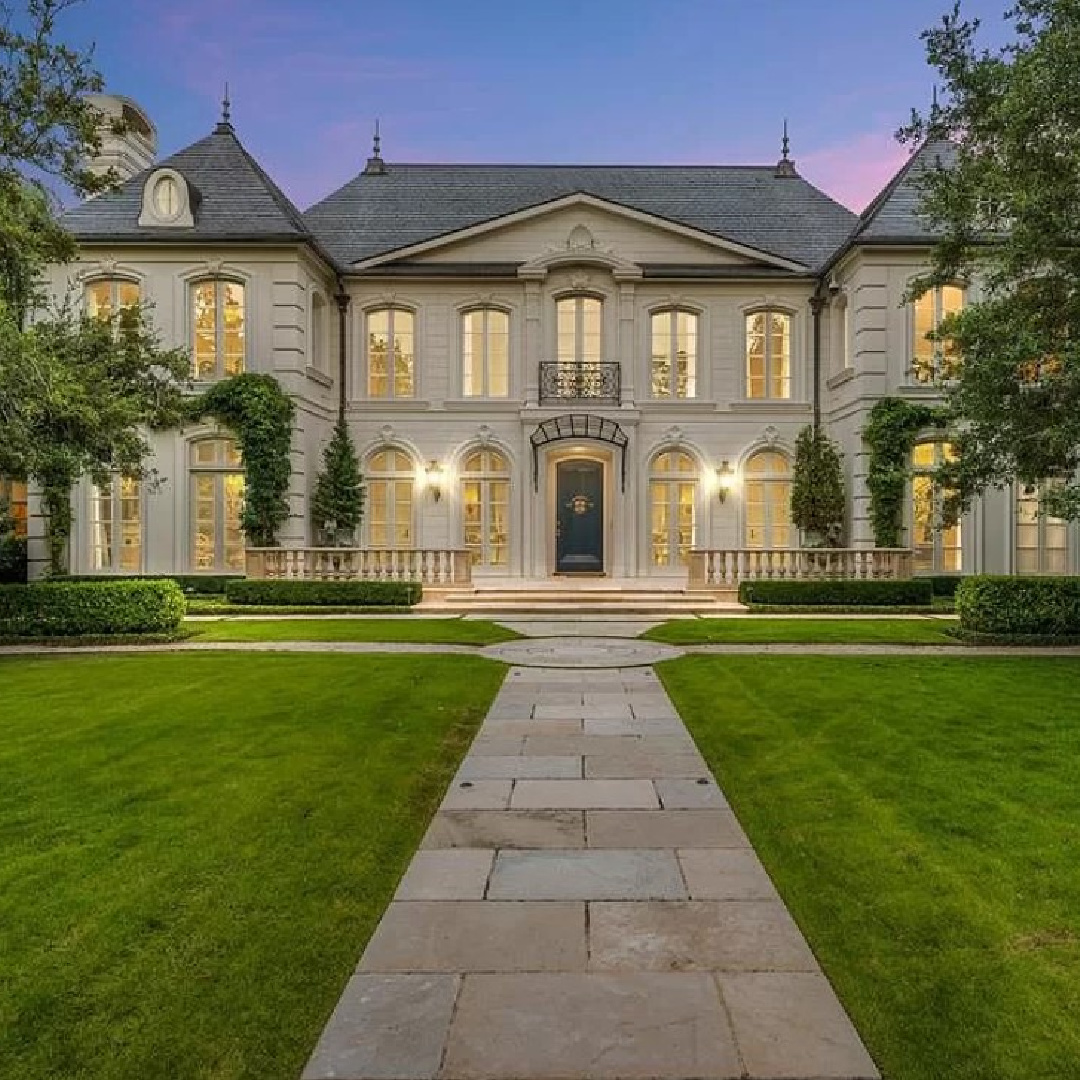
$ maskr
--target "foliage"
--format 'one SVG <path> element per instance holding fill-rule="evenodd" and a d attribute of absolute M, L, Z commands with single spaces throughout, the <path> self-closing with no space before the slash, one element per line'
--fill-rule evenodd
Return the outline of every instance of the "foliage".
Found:
<path fill-rule="evenodd" d="M 888 607 L 895 606 L 930 606 L 932 602 L 932 586 L 928 579 L 886 580 L 823 579 L 819 580 L 745 581 L 740 584 L 738 598 L 741 603 L 780 606 L 792 605 L 805 606 L 831 605 Z"/>
<path fill-rule="evenodd" d="M 1015 0 L 1008 16 L 1013 38 L 994 52 L 978 44 L 978 22 L 962 19 L 958 6 L 935 28 L 924 34 L 929 62 L 938 70 L 945 96 L 927 117 L 916 113 L 900 136 L 909 141 L 950 139 L 956 151 L 944 154 L 950 160 L 917 174 L 925 217 L 940 233 L 928 272 L 912 286 L 912 296 L 940 283 L 977 279 L 982 294 L 962 312 L 945 320 L 936 337 L 951 339 L 962 361 L 956 380 L 946 386 L 947 404 L 957 418 L 957 461 L 941 468 L 942 487 L 958 490 L 957 505 L 965 508 L 980 491 L 1014 481 L 1033 486 L 1054 475 L 1070 480 L 1047 494 L 1045 510 L 1064 517 L 1080 518 L 1080 320 L 1080 90 L 1080 5 L 1074 0 Z"/>
<path fill-rule="evenodd" d="M 954 598 L 958 586 L 964 579 L 962 575 L 953 574 L 951 575 L 934 575 L 927 578 L 931 583 L 934 598 Z"/>
<path fill-rule="evenodd" d="M 66 579 L 74 584 L 104 581 L 131 580 L 166 580 L 175 582 L 186 596 L 224 596 L 227 581 L 241 579 L 243 575 L 213 574 L 164 574 L 124 575 L 111 574 L 107 575 L 79 575 Z"/>
<path fill-rule="evenodd" d="M 910 471 L 910 457 L 918 435 L 928 427 L 941 427 L 945 422 L 945 412 L 940 408 L 896 398 L 883 398 L 873 406 L 862 437 L 870 450 L 866 483 L 870 496 L 870 517 L 876 547 L 899 547 L 902 539 L 903 514 Z"/>
<path fill-rule="evenodd" d="M 1031 636 L 1080 638 L 1080 577 L 1012 577 L 979 575 L 964 579 L 956 593 L 956 606 L 961 628 L 965 633 L 1016 637 Z"/>
<path fill-rule="evenodd" d="M 16 535 L 14 519 L 11 517 L 8 506 L 0 499 L 0 584 L 25 582 L 27 570 L 27 546 L 25 538 Z"/>
<path fill-rule="evenodd" d="M 183 350 L 163 350 L 157 335 L 149 326 L 142 308 L 128 308 L 107 319 L 77 314 L 69 299 L 47 311 L 22 333 L 0 306 L 0 472 L 32 478 L 42 487 L 52 573 L 63 573 L 67 539 L 71 529 L 71 488 L 84 473 L 103 485 L 115 474 L 144 477 L 144 461 L 149 452 L 145 429 L 177 424 L 182 414 L 183 390 L 191 365 Z"/>
<path fill-rule="evenodd" d="M 210 415 L 235 433 L 242 456 L 245 474 L 245 487 L 241 526 L 250 545 L 258 547 L 275 546 L 277 530 L 289 517 L 287 494 L 292 471 L 291 460 L 292 425 L 295 412 L 294 403 L 270 374 L 243 373 L 218 382 L 188 404 L 188 415 L 196 421 Z"/>
<path fill-rule="evenodd" d="M 119 581 L 78 584 L 67 582 L 37 582 L 26 585 L 0 585 L 0 635 L 64 636 L 169 632 L 178 628 L 185 614 L 183 595 L 174 581 Z"/>
<path fill-rule="evenodd" d="M 396 581 L 322 581 L 251 579 L 228 582 L 226 589 L 226 595 L 230 603 L 252 605 L 367 605 L 410 606 L 419 602 L 422 596 L 422 588 L 420 582 Z"/>
<path fill-rule="evenodd" d="M 333 434 L 323 453 L 323 470 L 318 477 L 312 500 L 312 523 L 317 533 L 331 546 L 352 546 L 363 512 L 364 493 L 360 468 L 347 423 L 340 417 L 333 430 Z"/>
<path fill-rule="evenodd" d="M 842 468 L 842 455 L 836 443 L 821 429 L 808 425 L 799 434 L 796 441 L 791 500 L 792 520 L 808 539 L 830 547 L 842 546 L 846 506 Z"/>

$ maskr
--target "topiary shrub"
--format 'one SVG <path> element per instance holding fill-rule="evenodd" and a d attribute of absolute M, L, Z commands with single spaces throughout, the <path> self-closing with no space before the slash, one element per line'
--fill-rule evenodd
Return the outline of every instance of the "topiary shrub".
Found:
<path fill-rule="evenodd" d="M 231 581 L 226 585 L 226 597 L 231 603 L 247 605 L 300 606 L 411 606 L 419 602 L 422 596 L 422 587 L 419 582 L 371 581 L 331 581 L 277 580 L 258 579 Z"/>
<path fill-rule="evenodd" d="M 809 547 L 839 547 L 843 541 L 846 506 L 841 453 L 837 444 L 821 430 L 808 425 L 799 433 L 796 442 L 791 494 L 791 511 L 793 524 L 803 533 L 804 544 Z"/>
<path fill-rule="evenodd" d="M 36 582 L 26 585 L 0 585 L 0 635 L 47 637 L 89 636 L 118 634 L 169 633 L 178 629 L 186 612 L 183 595 L 176 582 L 160 580 L 118 580 L 77 584 L 69 581 Z"/>
<path fill-rule="evenodd" d="M 185 595 L 198 596 L 224 596 L 227 581 L 244 579 L 242 575 L 213 574 L 201 575 L 196 574 L 186 575 L 161 574 L 157 575 L 75 575 L 64 579 L 71 583 L 91 583 L 105 581 L 115 581 L 168 580 L 176 582 Z"/>
<path fill-rule="evenodd" d="M 1014 577 L 979 575 L 965 578 L 956 590 L 955 602 L 961 630 L 966 635 L 1002 638 L 1080 638 L 1080 577 Z"/>
<path fill-rule="evenodd" d="M 927 578 L 931 583 L 934 597 L 949 598 L 953 597 L 959 584 L 964 580 L 963 575 L 932 575 Z"/>
<path fill-rule="evenodd" d="M 857 580 L 838 579 L 806 581 L 745 581 L 740 584 L 738 598 L 743 604 L 778 606 L 798 606 L 893 607 L 930 606 L 932 602 L 932 587 L 929 579 L 889 580 Z"/>

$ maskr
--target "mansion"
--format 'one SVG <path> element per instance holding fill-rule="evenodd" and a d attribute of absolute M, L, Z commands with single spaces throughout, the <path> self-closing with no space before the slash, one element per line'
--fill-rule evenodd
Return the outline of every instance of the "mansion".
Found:
<path fill-rule="evenodd" d="M 848 503 L 845 546 L 872 547 L 861 430 L 874 403 L 886 395 L 933 402 L 942 358 L 925 335 L 975 288 L 946 287 L 904 306 L 905 285 L 925 264 L 932 237 L 917 216 L 913 175 L 947 147 L 923 147 L 859 217 L 804 180 L 788 156 L 764 166 L 581 166 L 409 164 L 382 160 L 378 145 L 358 176 L 304 212 L 298 210 L 245 149 L 226 116 L 205 139 L 158 161 L 154 127 L 134 102 L 102 96 L 98 107 L 127 121 L 125 135 L 107 134 L 99 165 L 119 170 L 123 185 L 67 212 L 62 222 L 79 240 L 79 261 L 53 270 L 51 285 L 58 295 L 76 289 L 91 313 L 147 301 L 164 344 L 189 348 L 197 385 L 245 371 L 271 373 L 296 402 L 289 520 L 278 536 L 283 548 L 317 547 L 308 506 L 331 428 L 343 408 L 367 484 L 360 548 L 467 550 L 473 581 L 534 581 L 572 574 L 685 581 L 689 551 L 798 548 L 789 508 L 794 444 L 798 432 L 817 417 L 843 450 Z M 236 573 L 244 570 L 242 461 L 227 432 L 211 424 L 153 435 L 152 480 L 121 479 L 102 491 L 86 480 L 77 492 L 69 565 L 74 573 Z M 931 431 L 914 450 L 904 538 L 916 573 L 1075 571 L 1073 527 L 1037 513 L 1037 491 L 990 492 L 955 528 L 935 529 L 937 496 L 928 472 L 951 448 Z M 46 554 L 32 493 L 10 479 L 5 487 L 29 533 L 31 575 L 41 572 Z"/>

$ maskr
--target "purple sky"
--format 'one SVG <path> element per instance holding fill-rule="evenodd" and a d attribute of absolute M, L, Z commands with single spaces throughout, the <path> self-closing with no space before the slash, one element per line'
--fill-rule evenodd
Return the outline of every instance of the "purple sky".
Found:
<path fill-rule="evenodd" d="M 88 0 L 63 16 L 59 32 L 75 45 L 96 42 L 96 61 L 110 89 L 137 99 L 157 126 L 164 156 L 207 134 L 218 118 L 223 82 L 230 81 L 235 127 L 247 147 L 302 209 L 354 176 L 370 152 L 372 118 L 381 118 L 386 160 L 623 163 L 771 163 L 778 155 L 782 120 L 789 117 L 793 155 L 802 174 L 853 209 L 860 211 L 906 157 L 892 135 L 914 107 L 928 104 L 933 80 L 918 33 L 938 21 L 952 0 L 542 0 L 184 0 Z M 965 0 L 963 10 L 984 20 L 988 41 L 999 38 L 1005 0 Z"/>

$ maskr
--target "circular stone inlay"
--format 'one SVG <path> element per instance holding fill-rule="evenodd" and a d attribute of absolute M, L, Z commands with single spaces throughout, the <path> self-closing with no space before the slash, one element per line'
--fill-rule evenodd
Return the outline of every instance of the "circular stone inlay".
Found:
<path fill-rule="evenodd" d="M 643 666 L 682 656 L 683 650 L 668 645 L 635 639 L 576 637 L 525 639 L 486 647 L 482 651 L 485 656 L 518 666 L 564 668 L 609 668 Z"/>

